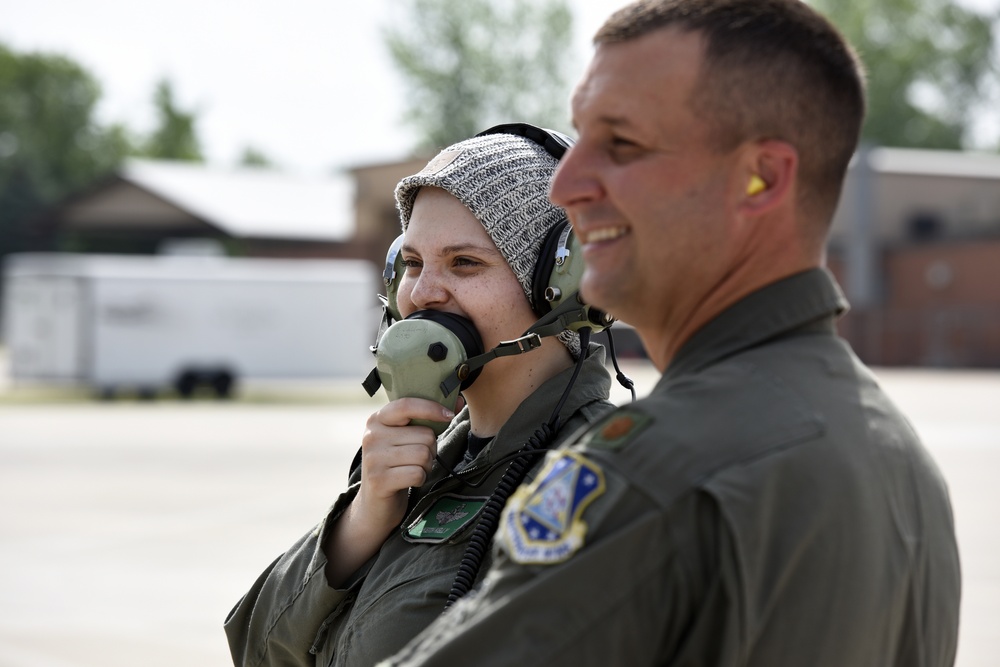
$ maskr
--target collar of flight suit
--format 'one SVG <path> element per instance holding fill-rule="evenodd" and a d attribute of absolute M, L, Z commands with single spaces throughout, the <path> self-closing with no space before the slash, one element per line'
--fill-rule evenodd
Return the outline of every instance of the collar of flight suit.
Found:
<path fill-rule="evenodd" d="M 520 449 L 548 419 L 572 378 L 574 368 L 568 368 L 550 378 L 524 400 L 480 454 L 470 467 L 490 467 L 496 461 Z M 582 408 L 593 403 L 607 400 L 610 394 L 611 378 L 605 366 L 605 348 L 599 344 L 591 343 L 579 375 L 560 413 L 560 424 L 564 425 Z M 453 468 L 464 458 L 469 430 L 468 407 L 465 407 L 439 441 L 439 454 L 449 467 Z M 427 481 L 433 483 L 450 475 L 435 462 Z M 560 429 L 554 437 L 558 441 L 570 434 L 564 429 Z"/>
<path fill-rule="evenodd" d="M 725 358 L 797 329 L 810 326 L 817 326 L 833 332 L 835 319 L 847 311 L 848 303 L 829 271 L 824 268 L 815 268 L 793 275 L 770 284 L 750 294 L 728 308 L 696 332 L 681 348 L 666 370 L 661 381 L 699 371 Z"/>

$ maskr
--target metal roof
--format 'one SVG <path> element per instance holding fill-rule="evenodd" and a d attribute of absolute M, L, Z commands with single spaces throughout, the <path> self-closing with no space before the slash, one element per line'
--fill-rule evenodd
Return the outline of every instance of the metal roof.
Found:
<path fill-rule="evenodd" d="M 349 175 L 307 176 L 290 174 L 270 169 L 249 167 L 227 168 L 175 161 L 130 159 L 118 172 L 121 178 L 206 221 L 234 237 L 337 241 L 348 241 L 354 234 L 353 182 Z"/>

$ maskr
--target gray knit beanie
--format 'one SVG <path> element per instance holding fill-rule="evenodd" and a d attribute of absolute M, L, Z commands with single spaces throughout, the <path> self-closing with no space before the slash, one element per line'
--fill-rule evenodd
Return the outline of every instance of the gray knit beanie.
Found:
<path fill-rule="evenodd" d="M 533 296 L 533 272 L 547 232 L 559 222 L 566 220 L 565 211 L 549 202 L 549 188 L 559 161 L 531 139 L 510 134 L 491 134 L 464 140 L 445 149 L 429 162 L 420 172 L 402 179 L 394 191 L 403 231 L 407 229 L 419 188 L 426 186 L 442 188 L 457 198 L 479 219 L 516 276 L 530 304 L 535 307 Z M 576 357 L 580 349 L 578 334 L 565 332 L 558 336 Z"/>

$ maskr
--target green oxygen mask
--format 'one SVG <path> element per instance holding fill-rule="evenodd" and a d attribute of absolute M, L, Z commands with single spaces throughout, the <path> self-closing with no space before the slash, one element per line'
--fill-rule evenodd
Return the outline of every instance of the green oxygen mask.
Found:
<path fill-rule="evenodd" d="M 482 368 L 470 369 L 468 360 L 483 353 L 483 343 L 472 322 L 465 317 L 438 311 L 418 311 L 388 327 L 382 335 L 375 350 L 376 362 L 375 371 L 390 401 L 405 397 L 416 397 L 432 400 L 454 412 L 460 390 L 469 387 L 479 374 Z M 414 420 L 415 424 L 429 426 L 438 436 L 447 426 L 446 422 Z M 450 377 L 459 380 L 448 383 Z"/>
<path fill-rule="evenodd" d="M 362 384 L 371 397 L 383 385 L 390 401 L 405 397 L 426 398 L 454 411 L 460 390 L 467 389 L 476 380 L 485 364 L 495 358 L 527 352 L 538 348 L 542 343 L 539 335 L 531 333 L 510 341 L 503 341 L 491 350 L 484 352 L 481 337 L 471 321 L 459 315 L 433 310 L 421 310 L 389 325 L 383 330 L 372 350 L 376 359 L 376 366 Z M 412 423 L 430 426 L 438 435 L 447 427 L 447 423 L 416 420 Z"/>

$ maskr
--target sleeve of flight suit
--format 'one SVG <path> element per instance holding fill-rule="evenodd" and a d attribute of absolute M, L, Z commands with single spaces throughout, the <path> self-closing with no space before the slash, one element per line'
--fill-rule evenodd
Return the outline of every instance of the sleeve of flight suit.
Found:
<path fill-rule="evenodd" d="M 566 666 L 609 665 L 697 665 L 701 667 L 737 665 L 742 638 L 738 570 L 730 536 L 714 500 L 704 492 L 690 491 L 668 508 L 656 507 L 649 499 L 609 474 L 607 493 L 582 514 L 588 525 L 588 543 L 562 563 L 526 566 L 513 561 L 506 541 L 499 546 L 497 560 L 482 589 L 457 604 L 392 659 L 386 665 Z"/>
<path fill-rule="evenodd" d="M 314 663 L 313 647 L 320 632 L 339 614 L 349 609 L 368 565 L 355 573 L 342 590 L 328 586 L 324 571 L 327 560 L 320 546 L 327 529 L 346 508 L 357 492 L 356 484 L 339 498 L 325 521 L 298 541 L 264 571 L 226 619 L 225 629 L 234 663 L 237 667 L 311 667 Z"/>

